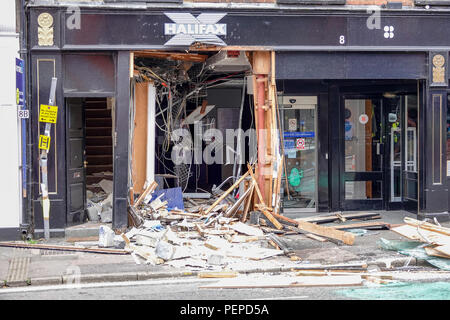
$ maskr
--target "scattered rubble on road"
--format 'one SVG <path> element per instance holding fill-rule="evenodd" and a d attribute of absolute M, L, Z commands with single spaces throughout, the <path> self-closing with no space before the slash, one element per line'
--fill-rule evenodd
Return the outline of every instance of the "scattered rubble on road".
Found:
<path fill-rule="evenodd" d="M 100 226 L 98 241 L 79 242 L 72 246 L 63 246 L 35 244 L 0 243 L 0 245 L 33 248 L 39 248 L 111 254 L 131 254 L 136 264 L 167 265 L 189 271 L 199 271 L 198 276 L 202 278 L 223 278 L 218 282 L 201 288 L 235 288 L 319 286 L 348 286 L 366 283 L 385 284 L 405 277 L 401 274 L 369 270 L 367 263 L 336 265 L 314 265 L 302 260 L 285 240 L 288 235 L 301 235 L 317 241 L 353 245 L 356 236 L 365 234 L 370 230 L 388 229 L 414 241 L 415 250 L 418 242 L 422 251 L 434 259 L 450 259 L 450 228 L 405 217 L 405 224 L 393 226 L 382 221 L 370 221 L 381 218 L 379 214 L 366 212 L 350 213 L 331 213 L 326 215 L 295 219 L 279 214 L 280 210 L 266 205 L 263 201 L 250 164 L 248 170 L 228 189 L 222 192 L 211 193 L 211 197 L 195 198 L 185 198 L 180 188 L 157 190 L 158 184 L 154 182 L 149 183 L 138 197 L 131 196 L 128 212 L 130 228 L 120 234 L 105 225 Z M 104 189 L 103 193 L 92 193 L 89 199 L 103 220 L 102 214 L 112 200 L 110 184 L 102 180 L 99 184 Z M 284 274 L 252 278 L 238 272 L 251 269 L 255 270 L 288 268 L 292 271 Z M 392 241 L 381 239 L 381 247 L 392 250 L 402 246 L 395 246 Z M 450 271 L 450 263 L 436 264 L 429 261 L 435 267 Z M 243 181 L 247 187 L 241 195 L 237 189 Z M 326 223 L 336 223 L 330 226 Z"/>

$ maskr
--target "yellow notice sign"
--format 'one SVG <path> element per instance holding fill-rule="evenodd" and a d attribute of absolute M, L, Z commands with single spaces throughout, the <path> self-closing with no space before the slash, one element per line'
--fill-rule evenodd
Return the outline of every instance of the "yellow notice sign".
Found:
<path fill-rule="evenodd" d="M 50 146 L 50 136 L 40 135 L 39 142 L 39 149 L 49 150 Z"/>
<path fill-rule="evenodd" d="M 39 121 L 42 122 L 52 123 L 56 124 L 58 107 L 56 106 L 42 105 L 40 106 Z"/>

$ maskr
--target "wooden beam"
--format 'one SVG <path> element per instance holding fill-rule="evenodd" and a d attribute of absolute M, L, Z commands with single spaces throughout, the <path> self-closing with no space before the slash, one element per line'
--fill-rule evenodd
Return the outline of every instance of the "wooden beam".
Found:
<path fill-rule="evenodd" d="M 204 214 L 206 215 L 210 213 L 215 206 L 217 205 L 228 196 L 228 194 L 232 192 L 249 174 L 248 170 L 247 172 L 240 177 L 235 183 L 218 198 L 205 212 Z"/>
<path fill-rule="evenodd" d="M 265 206 L 267 205 L 265 203 L 263 197 L 259 188 L 257 181 L 255 177 L 251 165 L 247 163 L 248 172 L 250 173 L 252 179 L 255 184 L 255 187 L 257 195 L 259 202 Z"/>
<path fill-rule="evenodd" d="M 319 224 L 324 223 L 332 222 L 340 220 L 338 216 L 334 214 L 330 215 L 324 216 L 315 216 L 302 218 L 294 219 L 297 221 L 306 221 Z M 374 219 L 376 216 L 376 218 L 380 218 L 379 213 L 360 212 L 358 213 L 349 213 L 341 214 L 342 217 L 348 220 L 355 219 L 370 218 Z"/>
<path fill-rule="evenodd" d="M 366 228 L 375 228 L 373 227 L 379 228 L 390 229 L 390 224 L 383 222 L 366 222 L 362 223 L 358 223 L 343 225 L 336 226 L 332 226 L 330 227 L 335 229 L 342 230 L 359 228 L 365 229 Z"/>
<path fill-rule="evenodd" d="M 0 242 L 0 247 L 10 247 L 17 248 L 36 249 L 51 250 L 64 251 L 72 251 L 92 253 L 109 254 L 130 254 L 127 251 L 119 249 L 97 248 L 88 248 L 72 246 L 49 245 L 43 244 L 36 244 L 18 243 L 4 242 Z"/>
<path fill-rule="evenodd" d="M 300 221 L 294 220 L 278 214 L 272 213 L 274 217 L 289 223 L 296 225 L 300 229 L 308 233 L 311 233 L 316 235 L 334 239 L 342 241 L 346 244 L 351 245 L 354 243 L 355 236 L 353 233 L 340 231 L 335 229 L 331 227 L 327 227 L 316 225 L 316 224 L 304 221 Z"/>
<path fill-rule="evenodd" d="M 253 62 L 252 66 L 254 75 L 255 74 L 262 74 L 266 75 L 270 74 L 271 70 L 271 52 L 269 51 L 254 51 L 253 54 Z"/>
<path fill-rule="evenodd" d="M 277 229 L 281 230 L 283 227 L 274 217 L 268 210 L 264 209 L 266 206 L 263 199 L 262 195 L 252 169 L 250 165 L 250 164 L 247 163 L 248 170 L 255 185 L 256 192 L 258 196 L 258 198 L 263 207 L 264 208 L 260 209 L 261 211 Z"/>
<path fill-rule="evenodd" d="M 348 245 L 353 245 L 355 239 L 355 235 L 349 232 L 345 232 L 329 227 L 320 226 L 309 222 L 303 221 L 298 221 L 298 228 L 313 234 L 326 237 L 335 239 L 343 242 Z"/>
<path fill-rule="evenodd" d="M 249 209 L 252 202 L 254 192 L 255 184 L 253 180 L 252 179 L 252 183 L 251 183 L 249 188 L 250 188 L 249 196 L 248 197 L 245 204 L 243 213 L 241 219 L 242 223 L 246 221 Z"/>
<path fill-rule="evenodd" d="M 195 54 L 191 53 L 172 52 L 156 51 L 135 51 L 134 54 L 135 57 L 148 57 L 153 58 L 173 60 L 193 62 L 199 62 L 197 63 L 205 62 L 208 57 L 208 55 Z"/>
<path fill-rule="evenodd" d="M 137 194 L 141 194 L 144 190 L 144 186 L 146 177 L 147 155 L 147 130 L 148 108 L 148 89 L 149 83 L 145 82 L 143 83 L 136 83 L 135 88 L 135 103 L 134 128 L 132 144 L 133 145 L 132 152 L 132 165 L 133 189 Z"/>
<path fill-rule="evenodd" d="M 138 208 L 136 207 L 145 199 L 148 194 L 153 192 L 156 188 L 158 185 L 154 180 L 145 190 L 139 197 L 135 203 L 134 208 Z"/>
<path fill-rule="evenodd" d="M 424 221 L 420 221 L 412 218 L 406 217 L 405 216 L 404 221 L 405 223 L 412 226 L 419 227 L 422 229 L 424 229 L 435 232 L 450 236 L 450 228 L 448 228 L 432 224 Z"/>

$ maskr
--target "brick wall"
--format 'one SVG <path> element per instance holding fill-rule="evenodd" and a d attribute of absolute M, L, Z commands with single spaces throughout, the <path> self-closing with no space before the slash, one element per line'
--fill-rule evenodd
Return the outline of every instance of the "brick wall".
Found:
<path fill-rule="evenodd" d="M 184 0 L 184 2 L 194 2 L 201 3 L 199 2 L 220 3 L 276 3 L 276 0 Z"/>
<path fill-rule="evenodd" d="M 390 0 L 392 1 L 386 0 L 346 0 L 347 5 L 380 5 L 385 4 L 389 2 L 400 2 L 405 6 L 413 6 L 414 4 L 414 0 Z"/>

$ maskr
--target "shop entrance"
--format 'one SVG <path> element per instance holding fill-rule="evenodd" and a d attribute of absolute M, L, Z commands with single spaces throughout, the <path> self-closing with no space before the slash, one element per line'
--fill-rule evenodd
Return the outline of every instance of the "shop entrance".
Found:
<path fill-rule="evenodd" d="M 404 94 L 384 93 L 379 95 L 365 96 L 343 95 L 341 99 L 342 115 L 340 122 L 340 128 L 342 136 L 341 173 L 341 206 L 343 210 L 392 210 L 407 209 L 409 205 L 413 211 L 417 201 L 417 94 Z"/>
<path fill-rule="evenodd" d="M 284 146 L 284 152 L 286 160 L 286 173 L 288 186 L 285 186 L 283 193 L 283 212 L 300 212 L 302 211 L 317 212 L 317 96 L 283 96 L 280 108 L 282 115 L 282 122 Z"/>
<path fill-rule="evenodd" d="M 113 164 L 113 131 L 114 98 L 66 98 L 66 136 L 67 180 L 67 226 L 75 225 L 90 221 L 100 221 L 104 223 L 112 223 Z"/>

